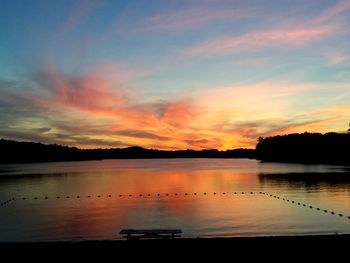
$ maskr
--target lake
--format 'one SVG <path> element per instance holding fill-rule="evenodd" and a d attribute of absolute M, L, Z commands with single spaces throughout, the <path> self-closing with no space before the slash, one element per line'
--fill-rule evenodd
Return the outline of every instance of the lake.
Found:
<path fill-rule="evenodd" d="M 350 171 L 348 167 L 325 165 L 312 165 L 269 163 L 262 163 L 255 160 L 238 159 L 136 159 L 134 160 L 114 160 L 0 165 L 0 241 L 110 240 L 121 239 L 119 233 L 122 228 L 180 228 L 183 232 L 183 237 L 226 237 L 350 233 Z"/>

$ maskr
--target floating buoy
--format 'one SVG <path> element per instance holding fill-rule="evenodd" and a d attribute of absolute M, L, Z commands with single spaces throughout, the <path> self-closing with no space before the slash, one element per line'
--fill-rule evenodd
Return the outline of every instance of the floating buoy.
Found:
<path fill-rule="evenodd" d="M 124 195 L 119 195 L 119 197 L 122 197 Z"/>
<path fill-rule="evenodd" d="M 142 194 L 138 195 L 141 197 L 142 197 Z"/>
<path fill-rule="evenodd" d="M 108 197 L 112 197 L 112 195 L 108 195 Z"/>
<path fill-rule="evenodd" d="M 91 198 L 90 194 L 89 196 L 88 194 L 88 198 Z"/>
<path fill-rule="evenodd" d="M 244 192 L 243 192 L 240 194 L 244 194 Z"/>
<path fill-rule="evenodd" d="M 280 197 L 277 197 L 277 199 L 280 199 Z"/>
<path fill-rule="evenodd" d="M 212 193 L 215 195 L 216 195 L 216 192 Z"/>
<path fill-rule="evenodd" d="M 340 213 L 339 216 L 342 217 L 344 215 Z"/>
<path fill-rule="evenodd" d="M 299 205 L 300 205 L 300 202 L 296 203 Z"/>
<path fill-rule="evenodd" d="M 307 204 L 303 204 L 304 208 L 306 205 Z"/>
<path fill-rule="evenodd" d="M 60 199 L 60 197 L 58 196 L 55 198 Z"/>
<path fill-rule="evenodd" d="M 287 202 L 289 202 L 289 199 L 287 199 Z"/>
<path fill-rule="evenodd" d="M 334 215 L 335 214 L 333 211 L 330 213 Z"/>
<path fill-rule="evenodd" d="M 225 195 L 227 193 L 224 192 L 221 194 Z"/>
<path fill-rule="evenodd" d="M 158 196 L 160 196 L 159 192 L 157 195 Z"/>
<path fill-rule="evenodd" d="M 194 193 L 194 195 L 197 195 L 197 193 Z"/>
<path fill-rule="evenodd" d="M 129 197 L 132 197 L 132 194 L 129 194 Z"/>
<path fill-rule="evenodd" d="M 322 210 L 326 213 L 329 211 L 326 210 Z"/>
<path fill-rule="evenodd" d="M 175 193 L 175 197 L 176 196 L 179 194 Z"/>
<path fill-rule="evenodd" d="M 148 194 L 148 196 L 151 196 L 151 194 Z"/>
<path fill-rule="evenodd" d="M 25 196 L 24 198 L 23 196 L 22 200 L 26 200 Z"/>
<path fill-rule="evenodd" d="M 309 208 L 313 208 L 313 206 L 309 206 Z"/>
<path fill-rule="evenodd" d="M 166 194 L 166 196 L 169 196 L 169 194 Z"/>
<path fill-rule="evenodd" d="M 78 198 L 80 198 L 79 194 L 77 197 Z"/>
<path fill-rule="evenodd" d="M 285 198 L 284 198 L 281 200 L 285 200 Z"/>
<path fill-rule="evenodd" d="M 250 192 L 250 194 L 253 194 L 253 192 Z"/>
<path fill-rule="evenodd" d="M 237 192 L 234 192 L 234 194 L 237 194 Z"/>
<path fill-rule="evenodd" d="M 100 198 L 102 196 L 99 195 L 96 197 Z"/>
<path fill-rule="evenodd" d="M 188 195 L 188 193 L 185 193 L 185 195 Z"/>
<path fill-rule="evenodd" d="M 38 199 L 38 197 L 34 197 L 34 199 Z"/>
<path fill-rule="evenodd" d="M 45 197 L 45 199 L 48 199 L 48 197 Z"/>
<path fill-rule="evenodd" d="M 206 191 L 205 193 L 202 194 L 207 195 Z"/>
<path fill-rule="evenodd" d="M 320 208 L 315 208 L 318 210 L 320 210 Z"/>
<path fill-rule="evenodd" d="M 66 196 L 67 199 L 71 197 L 70 196 Z"/>
<path fill-rule="evenodd" d="M 291 202 L 294 203 L 294 201 Z"/>

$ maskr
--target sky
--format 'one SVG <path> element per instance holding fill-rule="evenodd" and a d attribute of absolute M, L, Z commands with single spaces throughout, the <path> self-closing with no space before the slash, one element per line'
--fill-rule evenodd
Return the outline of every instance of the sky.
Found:
<path fill-rule="evenodd" d="M 350 121 L 350 0 L 185 0 L 103 0 L 99 1 L 79 0 L 1 0 L 0 21 L 0 138 L 66 145 L 84 148 L 101 148 L 137 146 L 161 149 L 230 149 L 244 147 L 255 148 L 257 138 L 297 132 L 346 132 Z"/>

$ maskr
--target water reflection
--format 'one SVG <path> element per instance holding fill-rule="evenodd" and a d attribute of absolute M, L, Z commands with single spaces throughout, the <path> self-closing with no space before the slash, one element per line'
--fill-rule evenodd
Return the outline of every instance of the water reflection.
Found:
<path fill-rule="evenodd" d="M 331 173 L 327 172 L 325 173 L 289 173 L 273 174 L 259 173 L 258 176 L 260 183 L 264 185 L 274 185 L 272 186 L 281 185 L 287 185 L 292 188 L 303 186 L 306 188 L 320 188 L 318 189 L 327 188 L 332 188 L 336 189 L 343 188 L 350 188 L 350 172 L 333 172 Z"/>
<path fill-rule="evenodd" d="M 307 210 L 257 194 L 234 194 L 234 192 L 273 192 L 314 205 L 338 211 L 346 215 L 350 210 L 349 171 L 338 173 L 334 171 L 345 171 L 344 167 L 271 164 L 257 162 L 253 160 L 207 159 L 178 159 L 174 160 L 116 160 L 18 165 L 0 166 L 0 199 L 5 200 L 9 197 L 29 197 L 25 200 L 20 199 L 0 208 L 0 241 L 8 240 L 17 241 L 102 239 L 116 239 L 121 228 L 182 228 L 184 237 L 209 236 L 241 236 L 266 235 L 344 232 L 349 230 L 350 223 L 344 219 L 328 215 L 321 214 L 314 210 Z"/>

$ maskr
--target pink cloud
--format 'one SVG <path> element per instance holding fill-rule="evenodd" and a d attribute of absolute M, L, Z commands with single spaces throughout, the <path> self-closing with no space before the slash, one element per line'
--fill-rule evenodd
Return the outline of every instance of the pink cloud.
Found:
<path fill-rule="evenodd" d="M 206 7 L 193 7 L 186 10 L 177 11 L 169 13 L 154 16 L 149 19 L 149 26 L 144 27 L 144 30 L 161 31 L 175 31 L 192 29 L 198 27 L 214 22 L 227 19 L 231 20 L 241 18 L 248 16 L 247 12 L 243 10 L 237 9 L 220 9 L 222 10 Z"/>
<path fill-rule="evenodd" d="M 337 2 L 337 3 L 326 10 L 319 16 L 309 22 L 311 22 L 317 24 L 323 23 L 332 22 L 332 20 L 339 19 L 339 15 L 340 15 L 350 9 L 350 1 L 348 0 L 341 0 Z"/>
<path fill-rule="evenodd" d="M 326 98 L 311 110 L 307 112 L 295 106 L 295 101 L 303 92 L 318 91 L 325 89 L 342 94 L 348 91 L 348 84 L 268 83 L 222 88 L 203 89 L 187 94 L 187 99 L 171 98 L 166 102 L 155 102 L 147 104 L 136 103 L 120 85 L 120 79 L 114 76 L 123 75 L 122 70 L 113 72 L 110 66 L 103 65 L 81 76 L 68 76 L 56 70 L 48 68 L 43 76 L 45 85 L 51 87 L 51 92 L 22 93 L 17 101 L 11 99 L 11 103 L 23 104 L 27 105 L 29 120 L 22 114 L 12 125 L 18 131 L 30 131 L 34 134 L 41 130 L 40 139 L 44 141 L 64 142 L 81 147 L 122 146 L 134 145 L 162 149 L 193 149 L 214 148 L 225 149 L 241 147 L 254 147 L 257 137 L 290 132 L 341 130 L 342 125 L 347 125 L 349 113 L 349 105 L 337 106 Z M 3 95 L 7 98 L 15 91 L 7 90 Z M 7 132 L 14 132 L 11 128 Z"/>
<path fill-rule="evenodd" d="M 315 41 L 323 39 L 340 32 L 344 25 L 344 21 L 340 15 L 350 9 L 350 1 L 346 0 L 343 0 L 332 6 L 315 18 L 299 21 L 298 26 L 293 23 L 288 22 L 283 26 L 248 33 L 237 36 L 224 37 L 208 41 L 200 44 L 190 49 L 187 53 L 197 56 L 209 56 L 218 54 L 235 53 L 246 51 L 253 51 L 278 46 L 287 46 L 302 47 Z"/>
<path fill-rule="evenodd" d="M 326 25 L 326 26 L 303 28 L 283 28 L 273 29 L 269 31 L 264 31 L 249 33 L 244 35 L 232 37 L 226 37 L 201 44 L 191 49 L 189 53 L 193 55 L 208 56 L 217 54 L 234 53 L 245 51 L 259 50 L 260 49 L 276 46 L 303 46 L 313 41 L 321 39 L 330 35 L 336 30 L 336 25 Z"/>
<path fill-rule="evenodd" d="M 187 101 L 176 101 L 167 104 L 162 115 L 162 121 L 173 126 L 178 127 L 183 127 L 188 126 L 191 120 L 192 119 L 196 117 L 199 113 L 199 107 L 194 107 L 194 105 Z"/>
<path fill-rule="evenodd" d="M 84 129 L 80 129 L 75 124 L 71 130 L 67 125 L 64 129 L 69 133 L 76 133 L 78 137 L 90 142 L 97 141 L 106 142 L 111 141 L 111 138 L 115 138 L 119 141 L 121 137 L 127 141 L 129 145 L 140 145 L 158 148 L 171 148 L 175 149 L 186 148 L 197 139 L 199 149 L 203 144 L 202 138 L 193 138 L 185 135 L 191 130 L 191 120 L 196 119 L 199 113 L 196 106 L 189 101 L 176 99 L 161 104 L 161 111 L 152 104 L 134 104 L 129 97 L 127 92 L 120 86 L 119 79 L 113 76 L 123 73 L 117 71 L 108 78 L 109 69 L 105 67 L 101 67 L 81 76 L 67 76 L 56 70 L 50 69 L 45 71 L 45 77 L 51 85 L 53 89 L 51 96 L 37 100 L 42 109 L 55 109 L 54 115 L 58 116 L 58 112 L 70 119 L 75 119 L 70 116 L 80 116 L 79 123 L 81 123 L 81 119 L 85 119 L 94 124 L 91 131 L 89 132 L 90 125 L 84 124 Z M 103 128 L 96 128 L 98 123 Z M 74 138 L 69 135 L 69 139 Z"/>
<path fill-rule="evenodd" d="M 338 52 L 333 52 L 329 54 L 328 54 L 327 58 L 328 62 L 328 64 L 332 66 L 345 63 L 346 62 L 350 60 L 349 56 L 342 54 Z"/>

